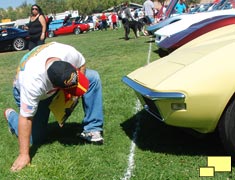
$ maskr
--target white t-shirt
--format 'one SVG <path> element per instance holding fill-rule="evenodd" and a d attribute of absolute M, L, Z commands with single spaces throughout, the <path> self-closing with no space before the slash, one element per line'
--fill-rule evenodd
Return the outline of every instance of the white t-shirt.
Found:
<path fill-rule="evenodd" d="M 143 5 L 143 9 L 145 13 L 145 16 L 153 16 L 154 15 L 153 11 L 154 7 L 154 3 L 150 0 L 146 0 Z"/>
<path fill-rule="evenodd" d="M 36 113 L 39 101 L 47 98 L 53 95 L 56 91 L 49 79 L 47 75 L 46 67 L 46 63 L 47 59 L 52 57 L 56 57 L 62 60 L 70 63 L 78 68 L 85 64 L 85 59 L 81 53 L 71 46 L 55 42 L 53 42 L 38 47 L 34 49 L 25 55 L 22 59 L 14 82 L 14 86 L 20 91 L 20 102 L 21 100 L 20 114 L 25 117 L 32 117 Z"/>

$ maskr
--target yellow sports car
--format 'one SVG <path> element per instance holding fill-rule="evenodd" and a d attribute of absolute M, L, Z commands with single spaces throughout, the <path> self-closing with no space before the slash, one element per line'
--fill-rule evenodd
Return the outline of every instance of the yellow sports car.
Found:
<path fill-rule="evenodd" d="M 234 94 L 235 90 L 235 64 L 235 59 L 234 55 L 235 47 L 235 25 L 231 25 L 211 31 L 191 41 L 167 56 L 138 69 L 123 77 L 122 81 L 134 90 L 146 110 L 156 118 L 170 125 L 181 127 L 190 128 L 200 133 L 206 133 L 213 132 L 218 127 L 222 140 L 230 155 L 235 156 L 235 98 Z"/>

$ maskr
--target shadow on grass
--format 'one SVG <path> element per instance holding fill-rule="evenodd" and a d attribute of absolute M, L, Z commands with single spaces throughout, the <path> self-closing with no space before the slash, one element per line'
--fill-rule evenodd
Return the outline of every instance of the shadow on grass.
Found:
<path fill-rule="evenodd" d="M 145 43 L 155 43 L 155 42 L 154 38 L 153 40 L 146 41 Z"/>
<path fill-rule="evenodd" d="M 170 54 L 170 52 L 168 52 L 160 48 L 159 48 L 155 51 L 154 52 L 158 54 L 160 58 L 164 57 Z"/>
<path fill-rule="evenodd" d="M 135 40 L 139 38 L 132 37 L 128 37 L 128 39 L 125 39 L 125 37 L 120 37 L 119 40 L 124 40 L 126 41 L 131 40 Z"/>
<path fill-rule="evenodd" d="M 81 139 L 79 136 L 83 129 L 82 125 L 78 123 L 64 123 L 66 124 L 62 127 L 59 127 L 58 122 L 48 123 L 48 137 L 46 142 L 42 144 L 38 145 L 33 145 L 30 150 L 30 156 L 33 157 L 37 152 L 38 148 L 43 145 L 50 144 L 57 141 L 58 142 L 64 145 L 83 145 L 87 143 L 88 143 Z"/>
<path fill-rule="evenodd" d="M 214 133 L 209 134 L 202 136 L 195 136 L 196 134 L 189 133 L 184 129 L 167 125 L 155 119 L 144 110 L 141 111 L 134 116 L 121 124 L 121 126 L 129 138 L 133 140 L 133 134 L 136 129 L 136 125 L 139 121 L 139 125 L 137 129 L 137 133 L 136 144 L 140 149 L 149 151 L 154 152 L 166 153 L 178 155 L 196 155 L 217 156 L 221 156 L 225 155 L 225 152 L 219 138 L 218 134 Z"/>

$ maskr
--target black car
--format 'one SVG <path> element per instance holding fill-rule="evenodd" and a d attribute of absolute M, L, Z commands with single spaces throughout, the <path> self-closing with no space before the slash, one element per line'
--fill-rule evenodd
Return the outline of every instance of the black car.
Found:
<path fill-rule="evenodd" d="M 1 51 L 12 50 L 16 50 L 18 51 L 23 50 L 28 48 L 28 42 L 29 38 L 28 31 L 22 30 L 23 29 L 13 28 L 0 28 L 0 49 Z"/>

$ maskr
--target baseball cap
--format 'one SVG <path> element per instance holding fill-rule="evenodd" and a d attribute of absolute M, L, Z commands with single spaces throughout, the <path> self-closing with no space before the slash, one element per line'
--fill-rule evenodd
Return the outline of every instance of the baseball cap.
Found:
<path fill-rule="evenodd" d="M 48 69 L 47 72 L 49 79 L 54 86 L 64 89 L 64 91 L 74 96 L 82 96 L 88 90 L 89 86 L 89 81 L 83 73 L 82 73 L 75 67 L 71 64 L 67 62 L 63 61 L 56 61 L 52 63 Z"/>

